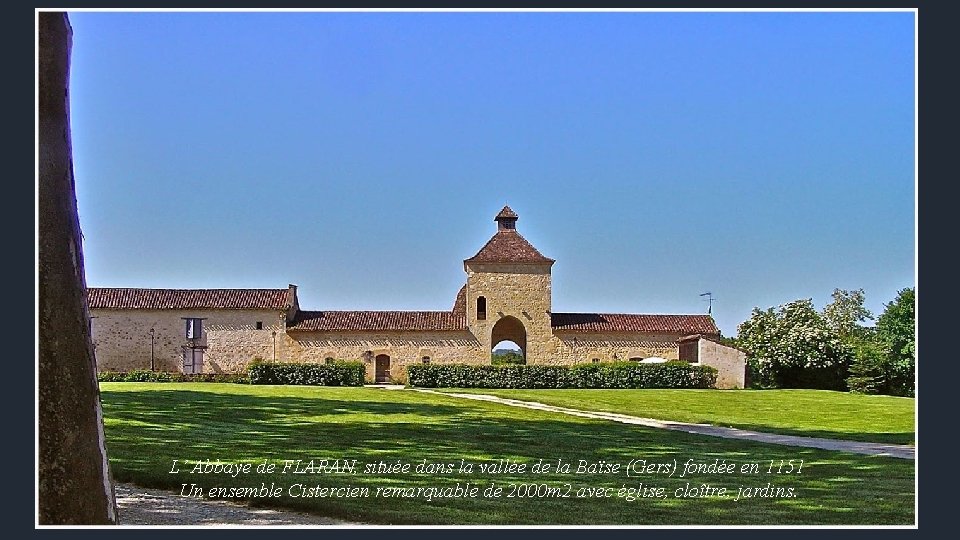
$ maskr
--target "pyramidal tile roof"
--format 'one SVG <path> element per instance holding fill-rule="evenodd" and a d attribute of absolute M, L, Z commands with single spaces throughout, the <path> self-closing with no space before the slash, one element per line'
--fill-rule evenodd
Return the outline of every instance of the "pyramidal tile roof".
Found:
<path fill-rule="evenodd" d="M 88 304 L 90 309 L 258 309 L 287 310 L 294 302 L 295 288 L 273 289 L 156 289 L 134 288 L 99 288 L 89 287 L 87 291 Z"/>
<path fill-rule="evenodd" d="M 508 206 L 506 204 L 498 214 L 494 220 L 507 219 L 518 219 L 518 215 Z"/>
<path fill-rule="evenodd" d="M 504 229 L 499 231 L 472 257 L 464 261 L 466 262 L 493 263 L 555 263 L 554 259 L 545 257 L 516 230 Z"/>
<path fill-rule="evenodd" d="M 555 263 L 554 259 L 545 257 L 516 230 L 514 225 L 519 216 L 508 206 L 504 206 L 494 219 L 498 222 L 498 232 L 473 256 L 463 262 L 489 263 L 543 263 L 550 264 Z"/>

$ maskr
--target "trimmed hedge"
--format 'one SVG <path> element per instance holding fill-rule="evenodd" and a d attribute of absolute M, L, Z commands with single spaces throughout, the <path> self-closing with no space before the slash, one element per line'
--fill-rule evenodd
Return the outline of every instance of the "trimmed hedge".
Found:
<path fill-rule="evenodd" d="M 673 388 L 714 388 L 717 377 L 717 370 L 711 366 L 694 365 L 684 362 L 669 362 L 660 364 L 616 363 L 581 364 L 573 366 L 555 366 L 533 365 L 507 366 L 452 364 L 420 364 L 408 366 L 409 385 L 430 388 L 444 387 L 451 388 Z"/>
<path fill-rule="evenodd" d="M 127 372 L 101 372 L 97 374 L 98 382 L 212 382 L 248 384 L 249 380 L 246 373 L 215 373 L 187 374 L 176 372 L 170 372 L 143 370 L 134 370 Z"/>
<path fill-rule="evenodd" d="M 275 363 L 253 362 L 248 366 L 248 374 L 251 384 L 343 386 L 360 386 L 364 385 L 365 368 L 362 362 L 354 362 L 338 361 L 330 364 L 302 363 Z"/>

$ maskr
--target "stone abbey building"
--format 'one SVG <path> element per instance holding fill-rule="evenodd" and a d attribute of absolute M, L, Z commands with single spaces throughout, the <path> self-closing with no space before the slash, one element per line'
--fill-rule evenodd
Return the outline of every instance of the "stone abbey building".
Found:
<path fill-rule="evenodd" d="M 545 257 L 516 230 L 517 215 L 507 206 L 495 218 L 499 230 L 474 256 L 463 261 L 467 279 L 448 311 L 301 311 L 295 284 L 281 289 L 174 289 L 88 288 L 88 298 L 98 369 L 105 372 L 147 369 L 190 372 L 241 372 L 253 358 L 293 362 L 331 362 L 335 360 L 358 360 L 366 363 L 368 379 L 375 382 L 406 381 L 406 366 L 415 363 L 490 364 L 492 347 L 506 339 L 519 345 L 528 364 L 573 364 L 587 362 L 640 361 L 652 357 L 703 363 L 719 368 L 718 388 L 744 387 L 744 353 L 717 343 L 719 331 L 710 315 L 556 313 L 551 307 L 551 270 L 555 260 Z"/>

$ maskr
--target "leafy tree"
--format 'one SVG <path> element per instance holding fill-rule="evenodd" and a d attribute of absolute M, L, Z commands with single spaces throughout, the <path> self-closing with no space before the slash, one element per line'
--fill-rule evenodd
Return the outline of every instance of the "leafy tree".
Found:
<path fill-rule="evenodd" d="M 521 352 L 512 350 L 505 350 L 497 349 L 492 356 L 492 365 L 521 365 L 526 363 Z"/>
<path fill-rule="evenodd" d="M 857 346 L 854 352 L 854 361 L 850 368 L 850 375 L 847 381 L 850 390 L 858 393 L 875 394 L 887 393 L 886 375 L 888 366 L 888 349 L 877 340 L 862 340 Z"/>
<path fill-rule="evenodd" d="M 736 337 L 732 337 L 724 336 L 721 334 L 718 340 L 721 344 L 731 347 L 735 348 L 739 348 L 738 342 Z"/>
<path fill-rule="evenodd" d="M 891 302 L 885 305 L 885 310 L 877 320 L 877 331 L 879 338 L 887 342 L 891 348 L 893 354 L 904 359 L 908 358 L 915 359 L 915 288 L 907 288 L 898 292 L 897 297 Z"/>
<path fill-rule="evenodd" d="M 885 305 L 885 309 L 878 319 L 873 338 L 869 346 L 862 346 L 857 351 L 855 362 L 850 370 L 851 376 L 848 381 L 851 390 L 862 393 L 913 396 L 915 392 L 915 366 L 916 362 L 915 325 L 915 291 L 912 287 L 899 291 L 895 300 Z"/>
<path fill-rule="evenodd" d="M 873 319 L 872 313 L 864 307 L 865 297 L 864 289 L 850 291 L 839 289 L 835 289 L 832 295 L 833 301 L 824 308 L 823 316 L 828 325 L 843 338 L 862 337 L 865 329 L 860 323 Z"/>
<path fill-rule="evenodd" d="M 847 372 L 852 356 L 850 349 L 845 345 L 837 329 L 815 309 L 811 299 L 801 299 L 766 310 L 754 309 L 750 318 L 739 325 L 737 344 L 747 353 L 751 371 L 751 381 L 762 387 L 846 389 Z"/>

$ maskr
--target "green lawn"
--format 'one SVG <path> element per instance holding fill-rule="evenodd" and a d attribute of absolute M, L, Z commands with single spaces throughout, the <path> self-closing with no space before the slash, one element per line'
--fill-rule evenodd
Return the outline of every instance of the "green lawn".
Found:
<path fill-rule="evenodd" d="M 888 396 L 872 396 L 820 390 L 692 390 L 650 389 L 632 390 L 562 389 L 554 390 L 442 389 L 448 391 L 486 394 L 576 409 L 612 412 L 656 419 L 709 424 L 794 435 L 914 445 L 915 435 L 914 399 Z"/>
<path fill-rule="evenodd" d="M 452 498 L 427 501 L 423 498 L 254 498 L 256 504 L 297 509 L 363 523 L 464 524 L 908 524 L 914 523 L 914 461 L 744 442 L 640 427 L 415 392 L 357 388 L 293 387 L 195 383 L 101 383 L 108 454 L 116 480 L 178 491 L 182 484 L 197 484 L 203 488 L 275 485 L 285 490 L 294 483 L 327 487 L 416 487 L 443 487 L 470 482 L 485 488 L 492 482 L 507 489 L 500 498 Z M 194 462 L 201 459 L 279 464 L 283 459 L 338 459 L 358 459 L 360 469 L 374 462 L 483 462 L 504 458 L 531 465 L 539 459 L 577 464 L 579 459 L 626 464 L 635 458 L 658 462 L 725 459 L 736 464 L 759 463 L 763 473 L 756 475 L 701 474 L 688 478 L 657 475 L 525 473 L 489 474 L 479 472 L 333 475 L 253 474 L 237 476 L 188 473 Z M 739 486 L 793 488 L 796 498 L 666 498 L 662 499 L 576 498 L 579 488 L 663 487 L 671 495 L 689 483 L 693 488 L 705 483 L 737 492 Z M 506 498 L 511 483 L 542 484 L 571 489 L 569 498 Z M 804 460 L 802 474 L 765 474 L 770 460 Z M 179 460 L 180 473 L 170 474 L 173 459 Z"/>

